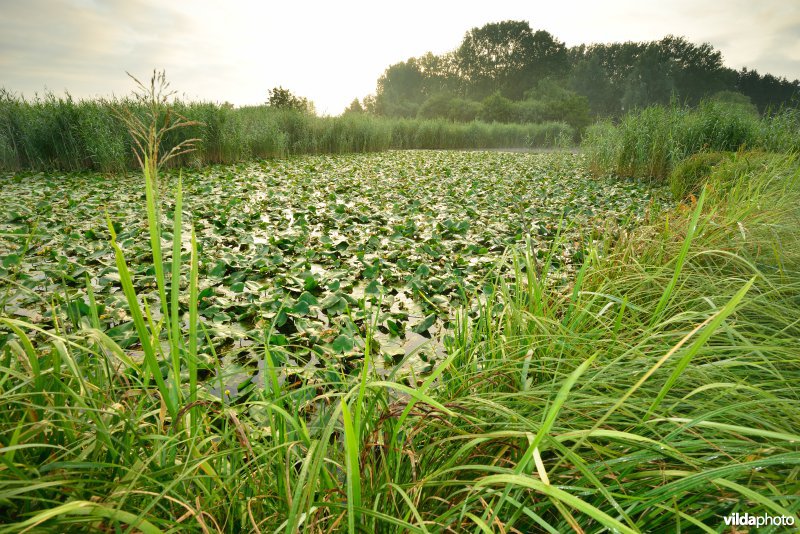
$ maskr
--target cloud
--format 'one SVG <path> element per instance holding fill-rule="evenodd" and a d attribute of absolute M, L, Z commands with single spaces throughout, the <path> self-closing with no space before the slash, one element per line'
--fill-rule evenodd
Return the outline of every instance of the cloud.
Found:
<path fill-rule="evenodd" d="M 124 78 L 124 69 L 138 70 L 141 66 L 150 64 L 157 55 L 159 34 L 171 23 L 173 15 L 163 10 L 152 17 L 143 15 L 146 4 L 140 1 L 126 2 L 113 2 L 100 6 L 87 2 L 68 1 L 52 2 L 34 0 L 10 5 L 0 25 L 0 46 L 4 51 L 3 70 L 25 89 L 69 83 L 71 90 L 76 83 L 80 89 L 91 88 L 106 89 L 110 80 Z"/>
<path fill-rule="evenodd" d="M 22 91 L 42 90 L 45 86 L 56 91 L 64 87 L 76 93 L 90 94 L 127 93 L 132 86 L 124 72 L 144 77 L 155 68 L 177 67 L 190 72 L 185 66 L 196 63 L 197 55 L 203 53 L 203 49 L 185 38 L 192 35 L 192 18 L 185 13 L 164 3 L 145 0 L 94 2 L 86 0 L 65 0 L 54 2 L 31 0 L 24 2 L 9 4 L 0 23 L 0 48 L 4 51 L 0 66 L 6 74 L 4 82 L 11 82 Z M 225 65 L 215 65 L 218 71 Z"/>
<path fill-rule="evenodd" d="M 766 0 L 756 3 L 743 0 L 734 0 L 721 4 L 700 4 L 687 14 L 695 16 L 697 28 L 693 37 L 711 42 L 716 48 L 722 51 L 727 66 L 738 69 L 746 66 L 762 73 L 770 73 L 792 79 L 800 78 L 800 4 L 787 3 L 781 0 Z"/>
<path fill-rule="evenodd" d="M 722 52 L 729 67 L 747 66 L 793 79 L 800 77 L 800 4 L 769 0 L 753 3 L 743 0 L 714 1 L 678 0 L 669 3 L 626 0 L 595 2 L 542 3 L 510 0 L 443 2 L 416 0 L 381 8 L 365 0 L 342 2 L 309 1 L 280 4 L 239 0 L 195 0 L 191 2 L 152 0 L 0 0 L 3 16 L 0 20 L 0 85 L 30 95 L 35 91 L 68 89 L 76 97 L 130 93 L 133 85 L 123 72 L 127 71 L 145 79 L 154 68 L 164 68 L 173 86 L 192 98 L 248 104 L 264 102 L 268 88 L 281 85 L 315 101 L 319 110 L 337 114 L 354 98 L 374 91 L 377 78 L 390 64 L 430 51 L 440 53 L 456 48 L 467 30 L 491 21 L 528 19 L 534 29 L 545 29 L 571 46 L 580 43 L 659 39 L 668 34 L 682 35 L 695 42 L 709 41 Z"/>

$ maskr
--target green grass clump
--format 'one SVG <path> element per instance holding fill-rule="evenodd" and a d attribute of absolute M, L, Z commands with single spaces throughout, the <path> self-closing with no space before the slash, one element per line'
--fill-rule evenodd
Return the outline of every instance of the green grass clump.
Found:
<path fill-rule="evenodd" d="M 773 152 L 794 153 L 800 153 L 800 109 L 796 108 L 781 109 L 768 116 L 767 120 L 762 120 L 760 125 L 759 136 L 762 140 L 765 149 Z"/>
<path fill-rule="evenodd" d="M 710 174 L 713 168 L 718 165 L 726 158 L 731 156 L 731 153 L 719 152 L 704 152 L 695 154 L 682 161 L 673 169 L 669 176 L 668 182 L 671 192 L 676 199 L 683 199 L 691 195 L 697 195 Z"/>
<path fill-rule="evenodd" d="M 735 152 L 743 150 L 760 150 L 790 152 L 800 149 L 797 125 L 797 110 L 789 109 L 761 117 L 741 106 L 708 100 L 695 109 L 676 106 L 654 106 L 632 112 L 624 116 L 618 125 L 602 122 L 588 128 L 582 145 L 589 156 L 591 170 L 597 174 L 615 174 L 620 176 L 645 178 L 664 183 L 680 162 L 694 154 L 706 152 Z"/>
<path fill-rule="evenodd" d="M 766 172 L 777 177 L 793 172 L 794 160 L 783 155 L 755 150 L 757 151 L 723 152 L 702 152 L 691 156 L 680 162 L 670 174 L 668 181 L 672 194 L 676 199 L 681 200 L 698 195 L 706 183 L 710 184 L 712 188 L 724 194 L 735 187 L 740 187 L 744 177 L 761 174 Z"/>

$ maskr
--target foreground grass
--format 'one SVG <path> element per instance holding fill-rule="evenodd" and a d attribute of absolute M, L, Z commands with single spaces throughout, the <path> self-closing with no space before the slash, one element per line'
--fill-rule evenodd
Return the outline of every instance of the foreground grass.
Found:
<path fill-rule="evenodd" d="M 507 257 L 512 272 L 476 301 L 478 317 L 463 314 L 446 346 L 447 357 L 430 374 L 408 384 L 391 376 L 380 379 L 372 372 L 371 328 L 365 326 L 363 366 L 350 375 L 319 369 L 297 382 L 283 381 L 268 346 L 255 347 L 263 361 L 262 385 L 248 400 L 230 405 L 196 387 L 192 334 L 180 341 L 178 321 L 166 310 L 164 322 L 154 322 L 149 313 L 139 314 L 141 342 L 166 361 L 149 360 L 140 367 L 90 323 L 68 336 L 58 324 L 45 332 L 18 320 L 0 319 L 15 334 L 0 356 L 0 532 L 84 530 L 136 528 L 141 531 L 347 531 L 418 532 L 451 531 L 639 532 L 720 531 L 725 516 L 734 512 L 798 517 L 800 460 L 800 249 L 797 232 L 800 178 L 789 162 L 777 164 L 707 191 L 695 203 L 658 217 L 634 232 L 596 241 L 570 291 L 563 293 L 548 284 L 547 261 L 523 249 Z M 162 355 L 152 342 L 164 328 L 171 328 L 172 350 Z M 191 296 L 197 277 L 195 246 L 187 270 Z M 34 346 L 33 334 L 48 336 L 48 344 Z M 189 314 L 189 329 L 197 326 L 195 308 Z"/>

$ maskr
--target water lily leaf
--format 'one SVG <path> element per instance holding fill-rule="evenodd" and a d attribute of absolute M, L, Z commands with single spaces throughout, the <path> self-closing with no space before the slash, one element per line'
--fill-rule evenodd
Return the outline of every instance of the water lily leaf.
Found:
<path fill-rule="evenodd" d="M 303 300 L 299 300 L 289 309 L 292 313 L 300 315 L 306 315 L 310 313 L 310 309 L 308 303 Z"/>
<path fill-rule="evenodd" d="M 585 257 L 585 236 L 634 225 L 651 204 L 665 203 L 670 193 L 642 183 L 589 178 L 581 156 L 471 152 L 395 152 L 353 155 L 313 155 L 183 172 L 187 216 L 196 230 L 201 270 L 198 306 L 220 357 L 235 349 L 230 342 L 241 331 L 259 339 L 272 333 L 276 365 L 284 365 L 283 346 L 297 359 L 310 359 L 312 350 L 331 368 L 329 381 L 342 380 L 341 360 L 356 358 L 365 322 L 376 317 L 381 353 L 391 356 L 413 339 L 425 338 L 431 346 L 439 317 L 445 325 L 463 295 L 479 294 L 504 250 L 530 241 L 535 260 L 543 264 L 559 231 L 564 238 L 551 265 L 539 265 L 543 272 L 573 273 Z M 90 277 L 103 324 L 129 351 L 137 341 L 111 251 L 104 213 L 108 212 L 131 270 L 136 293 L 149 304 L 156 322 L 161 315 L 143 207 L 144 195 L 140 175 L 108 177 L 90 173 L 61 175 L 14 173 L 0 176 L 0 277 L 14 273 L 15 281 L 49 302 L 67 286 L 73 306 L 59 305 L 60 320 L 86 319 L 85 274 Z M 174 204 L 166 187 L 162 240 L 166 273 L 172 263 L 170 239 Z M 14 287 L 8 294 L 7 313 L 15 307 L 40 314 L 46 323 L 54 318 L 37 299 L 26 303 Z M 190 234 L 184 230 L 180 286 L 185 289 Z M 407 364 L 422 372 L 424 362 L 414 354 Z M 201 353 L 211 355 L 203 334 L 199 335 Z M 569 227 L 558 229 L 562 214 L 569 213 Z M 185 315 L 189 301 L 182 293 L 179 311 Z M 166 182 L 175 178 L 170 171 L 163 172 Z"/>
<path fill-rule="evenodd" d="M 366 294 L 375 295 L 379 295 L 382 289 L 381 284 L 376 280 L 372 280 L 366 287 L 364 291 Z"/>
<path fill-rule="evenodd" d="M 298 298 L 298 302 L 304 302 L 308 304 L 309 305 L 317 305 L 318 301 L 316 297 L 310 293 L 308 292 L 304 292 Z"/>
<path fill-rule="evenodd" d="M 9 254 L 2 259 L 2 265 L 7 268 L 20 263 L 20 256 L 17 254 Z"/>
<path fill-rule="evenodd" d="M 210 277 L 219 279 L 223 278 L 229 267 L 223 260 L 219 260 L 212 269 L 208 273 Z"/>
<path fill-rule="evenodd" d="M 332 346 L 334 350 L 339 353 L 343 353 L 351 351 L 354 347 L 354 341 L 352 337 L 345 334 L 340 335 L 333 341 Z"/>
<path fill-rule="evenodd" d="M 427 316 L 419 323 L 412 328 L 413 332 L 420 334 L 426 333 L 435 322 L 437 317 L 435 313 L 432 313 Z"/>

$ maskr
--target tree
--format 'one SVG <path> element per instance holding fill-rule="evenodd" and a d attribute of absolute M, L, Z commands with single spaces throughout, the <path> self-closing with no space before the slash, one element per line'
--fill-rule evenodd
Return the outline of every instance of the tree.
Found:
<path fill-rule="evenodd" d="M 269 96 L 267 104 L 271 107 L 279 109 L 289 109 L 305 113 L 314 114 L 315 111 L 313 103 L 306 98 L 296 96 L 287 89 L 280 87 L 276 87 L 268 91 Z"/>
<path fill-rule="evenodd" d="M 417 117 L 430 119 L 433 118 L 444 118 L 452 121 L 463 122 L 468 122 L 474 120 L 477 116 L 481 109 L 481 104 L 477 102 L 452 96 L 450 93 L 438 93 L 433 95 L 429 98 L 420 106 Z"/>
<path fill-rule="evenodd" d="M 376 96 L 372 94 L 363 97 L 363 108 L 366 113 L 375 114 L 377 113 L 376 108 Z"/>
<path fill-rule="evenodd" d="M 428 98 L 420 107 L 418 111 L 417 117 L 426 119 L 441 118 L 450 118 L 450 108 L 453 97 L 446 93 L 437 93 Z"/>
<path fill-rule="evenodd" d="M 481 108 L 481 104 L 475 101 L 461 98 L 453 98 L 450 102 L 448 113 L 449 113 L 448 118 L 454 121 L 465 122 L 473 121 L 477 118 Z"/>
<path fill-rule="evenodd" d="M 762 76 L 755 70 L 744 68 L 737 73 L 736 90 L 748 96 L 762 113 L 778 108 L 783 105 L 797 105 L 800 98 L 800 81 L 796 80 L 790 82 L 784 78 L 778 78 L 769 74 Z"/>
<path fill-rule="evenodd" d="M 515 118 L 515 109 L 512 101 L 502 96 L 498 91 L 483 100 L 481 109 L 478 116 L 482 120 L 488 122 L 500 122 L 504 123 L 513 122 Z"/>
<path fill-rule="evenodd" d="M 358 99 L 359 98 L 354 98 L 350 105 L 345 109 L 344 113 L 364 113 L 364 109 Z"/>
<path fill-rule="evenodd" d="M 517 104 L 517 119 L 521 122 L 561 121 L 569 124 L 580 131 L 590 123 L 590 109 L 587 97 L 581 95 L 565 87 L 553 78 L 543 78 L 535 88 L 525 92 L 525 100 Z"/>
<path fill-rule="evenodd" d="M 390 66 L 379 79 L 375 101 L 376 112 L 381 115 L 411 118 L 415 116 L 420 105 L 427 98 L 428 94 L 425 76 L 421 70 L 415 58 L 411 58 L 407 61 L 395 64 Z"/>
<path fill-rule="evenodd" d="M 626 42 L 624 43 L 617 43 L 593 45 L 587 48 L 586 58 L 596 57 L 608 76 L 611 85 L 621 98 L 626 83 L 631 73 L 642 55 L 647 48 L 647 43 Z"/>
<path fill-rule="evenodd" d="M 556 41 L 548 32 L 542 31 L 533 32 L 527 21 L 505 21 L 487 24 L 480 28 L 474 28 L 466 34 L 460 46 L 455 53 L 455 60 L 462 78 L 467 87 L 467 92 L 478 99 L 497 91 L 505 96 L 516 99 L 521 98 L 525 90 L 535 83 L 538 78 L 555 74 L 569 65 L 566 48 L 563 43 Z"/>
<path fill-rule="evenodd" d="M 648 106 L 654 104 L 665 104 L 669 102 L 674 92 L 674 83 L 670 75 L 669 63 L 661 55 L 657 45 L 650 45 L 640 56 L 626 81 L 624 94 L 622 100 L 622 106 L 625 111 Z"/>
<path fill-rule="evenodd" d="M 533 54 L 531 57 L 527 75 L 537 82 L 541 79 L 552 77 L 562 77 L 567 71 L 569 67 L 569 61 L 567 49 L 564 43 L 557 40 L 548 32 L 543 30 L 537 30 L 533 36 Z"/>
<path fill-rule="evenodd" d="M 749 97 L 761 112 L 784 105 L 796 105 L 800 99 L 800 82 L 744 70 L 737 72 L 724 66 L 721 53 L 708 43 L 695 44 L 682 37 L 670 35 L 658 41 L 581 45 L 569 49 L 548 32 L 541 30 L 534 32 L 528 22 L 509 20 L 472 28 L 453 52 L 438 55 L 431 53 L 389 66 L 379 80 L 375 96 L 364 100 L 361 106 L 371 113 L 399 117 L 443 117 L 453 120 L 470 120 L 480 107 L 482 116 L 500 121 L 506 107 L 494 94 L 514 102 L 513 120 L 526 121 L 555 114 L 566 115 L 577 125 L 585 122 L 585 103 L 593 116 L 614 116 L 632 108 L 667 103 L 672 99 L 694 105 L 721 91 L 737 91 Z M 539 95 L 524 97 L 526 92 L 548 79 L 578 94 L 560 96 L 547 102 Z"/>
<path fill-rule="evenodd" d="M 587 98 L 591 112 L 596 116 L 611 115 L 620 111 L 620 101 L 616 95 L 608 73 L 601 63 L 598 55 L 593 55 L 587 59 L 583 59 L 575 65 L 571 75 L 570 84 L 575 91 Z"/>
<path fill-rule="evenodd" d="M 681 99 L 690 104 L 697 104 L 702 99 L 715 93 L 732 87 L 735 80 L 735 74 L 729 69 L 724 68 L 721 53 L 713 48 L 712 44 L 706 43 L 698 45 L 688 42 L 685 38 L 669 35 L 657 43 L 662 62 L 669 65 L 670 75 L 674 82 L 675 89 Z"/>
<path fill-rule="evenodd" d="M 454 53 L 446 53 L 439 56 L 429 52 L 415 60 L 418 68 L 423 77 L 424 90 L 428 95 L 443 93 L 457 94 L 463 90 L 463 85 L 459 77 Z"/>

